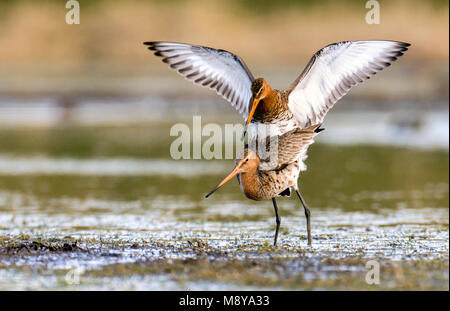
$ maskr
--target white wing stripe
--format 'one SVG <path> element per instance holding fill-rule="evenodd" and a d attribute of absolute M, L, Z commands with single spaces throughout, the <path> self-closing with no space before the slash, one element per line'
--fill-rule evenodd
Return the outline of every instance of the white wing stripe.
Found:
<path fill-rule="evenodd" d="M 395 41 L 357 41 L 353 42 L 342 42 L 330 45 L 317 52 L 313 57 L 305 70 L 287 91 L 289 95 L 289 106 L 301 127 L 307 127 L 313 124 L 322 122 L 325 115 L 332 106 L 349 91 L 352 86 L 362 82 L 388 66 L 406 51 L 409 44 Z"/>

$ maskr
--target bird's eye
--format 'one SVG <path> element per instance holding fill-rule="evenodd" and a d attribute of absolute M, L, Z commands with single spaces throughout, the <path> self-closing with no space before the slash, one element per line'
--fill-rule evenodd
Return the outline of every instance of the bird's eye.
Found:
<path fill-rule="evenodd" d="M 249 159 L 248 158 L 244 161 L 247 162 L 248 162 Z"/>

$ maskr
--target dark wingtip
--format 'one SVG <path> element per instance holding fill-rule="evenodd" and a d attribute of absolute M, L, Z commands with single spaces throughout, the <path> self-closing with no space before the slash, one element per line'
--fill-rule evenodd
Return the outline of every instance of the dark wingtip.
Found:
<path fill-rule="evenodd" d="M 325 130 L 325 128 L 321 128 L 320 126 L 314 130 L 315 133 L 319 133 Z"/>
<path fill-rule="evenodd" d="M 157 42 L 153 42 L 147 41 L 148 42 L 143 42 L 144 45 L 149 47 L 147 48 L 152 51 L 155 51 L 156 50 L 155 43 Z M 156 56 L 160 56 L 162 55 L 158 55 Z"/>
<path fill-rule="evenodd" d="M 392 41 L 398 44 L 397 45 L 401 46 L 402 47 L 407 47 L 411 46 L 411 44 L 407 42 L 399 41 Z"/>
<path fill-rule="evenodd" d="M 397 42 L 399 43 L 400 51 L 400 52 L 404 52 L 408 50 L 408 47 L 412 46 L 411 45 L 410 43 L 404 42 Z"/>

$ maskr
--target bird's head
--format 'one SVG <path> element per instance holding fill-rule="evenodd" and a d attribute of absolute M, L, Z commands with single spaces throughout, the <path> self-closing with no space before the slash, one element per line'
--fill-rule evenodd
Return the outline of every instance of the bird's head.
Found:
<path fill-rule="evenodd" d="M 238 156 L 236 160 L 236 164 L 235 169 L 237 168 L 239 170 L 238 174 L 246 173 L 250 171 L 252 171 L 258 168 L 260 163 L 260 159 L 257 154 L 253 151 L 247 148 L 242 152 L 242 156 Z"/>
<path fill-rule="evenodd" d="M 259 78 L 255 80 L 254 80 L 251 86 L 252 95 L 253 101 L 252 108 L 248 116 L 246 124 L 247 126 L 251 121 L 254 113 L 256 109 L 259 102 L 269 95 L 272 90 L 271 86 L 268 84 L 264 78 Z"/>
<path fill-rule="evenodd" d="M 236 165 L 233 171 L 226 177 L 213 189 L 205 196 L 207 198 L 235 176 L 239 174 L 243 174 L 257 169 L 259 165 L 260 160 L 256 153 L 248 149 L 244 149 L 243 157 L 239 157 L 236 160 Z"/>
<path fill-rule="evenodd" d="M 264 78 L 258 78 L 253 81 L 251 87 L 252 94 L 254 99 L 258 99 L 260 100 L 267 96 L 272 88 L 270 86 Z"/>

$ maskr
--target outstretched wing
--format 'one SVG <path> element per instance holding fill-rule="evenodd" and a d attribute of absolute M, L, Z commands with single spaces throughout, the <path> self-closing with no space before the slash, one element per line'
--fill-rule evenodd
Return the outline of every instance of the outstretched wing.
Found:
<path fill-rule="evenodd" d="M 169 64 L 170 68 L 174 69 L 186 78 L 201 86 L 209 88 L 214 90 L 229 102 L 246 118 L 249 112 L 248 109 L 252 94 L 251 91 L 251 85 L 254 79 L 251 73 L 241 58 L 225 50 L 219 50 L 207 47 L 194 45 L 170 42 L 145 42 L 144 44 L 149 46 L 149 49 L 155 51 L 154 55 L 163 57 L 163 62 Z"/>
<path fill-rule="evenodd" d="M 324 117 L 330 108 L 349 91 L 351 87 L 362 82 L 389 65 L 405 52 L 410 44 L 396 41 L 347 41 L 329 45 L 315 53 L 302 73 L 286 91 L 288 95 L 289 107 L 302 128 L 323 122 Z"/>

